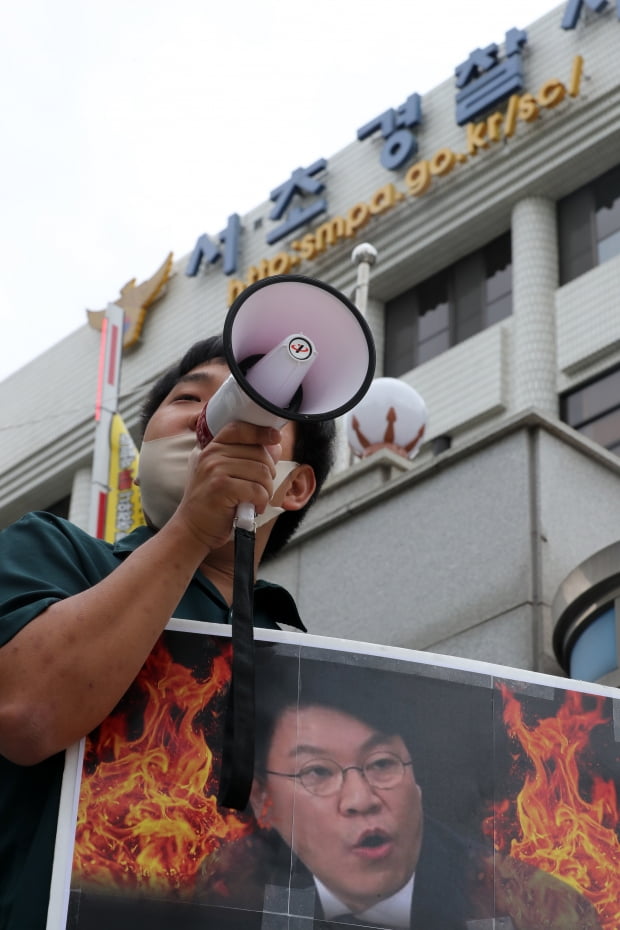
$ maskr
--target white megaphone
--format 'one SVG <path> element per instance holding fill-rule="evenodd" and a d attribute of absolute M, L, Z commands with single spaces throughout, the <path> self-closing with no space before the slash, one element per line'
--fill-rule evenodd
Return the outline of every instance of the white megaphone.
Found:
<path fill-rule="evenodd" d="M 231 374 L 210 400 L 196 433 L 203 447 L 226 423 L 237 420 L 281 428 L 287 420 L 326 420 L 342 415 L 358 403 L 371 385 L 375 367 L 375 348 L 368 325 L 354 304 L 334 288 L 320 281 L 297 275 L 282 275 L 263 279 L 247 288 L 233 303 L 225 320 L 223 338 L 226 358 Z M 253 530 L 255 517 L 252 505 L 239 505 L 236 525 Z"/>

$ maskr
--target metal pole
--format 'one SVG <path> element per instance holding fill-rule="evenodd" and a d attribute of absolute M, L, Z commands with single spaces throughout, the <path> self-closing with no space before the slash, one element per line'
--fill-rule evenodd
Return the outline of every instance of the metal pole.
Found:
<path fill-rule="evenodd" d="M 357 280 L 355 290 L 354 302 L 364 318 L 366 319 L 369 288 L 370 274 L 370 268 L 375 264 L 378 253 L 376 248 L 371 243 L 361 243 L 354 248 L 351 257 L 351 261 L 357 265 Z"/>

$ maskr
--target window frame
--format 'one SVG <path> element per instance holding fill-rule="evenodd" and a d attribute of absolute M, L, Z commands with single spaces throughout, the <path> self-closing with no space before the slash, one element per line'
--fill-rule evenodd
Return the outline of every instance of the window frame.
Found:
<path fill-rule="evenodd" d="M 615 390 L 615 384 L 610 387 L 609 403 L 602 403 L 596 410 L 576 415 L 570 411 L 571 403 L 578 395 L 582 395 L 590 389 L 596 387 L 601 388 L 606 380 L 616 378 L 620 383 L 620 365 L 616 365 L 562 393 L 560 397 L 560 419 L 578 432 L 615 454 L 620 454 L 620 429 L 617 439 L 610 443 L 604 443 L 597 439 L 595 434 L 596 430 L 591 428 L 610 420 L 610 415 L 620 413 L 620 391 Z"/>
<path fill-rule="evenodd" d="M 437 357 L 447 350 L 511 316 L 513 311 L 512 244 L 511 230 L 507 230 L 499 236 L 445 268 L 423 280 L 386 303 L 384 327 L 384 369 L 386 376 L 397 377 Z M 426 314 L 447 304 L 447 326 L 440 328 L 425 339 L 420 340 L 420 322 Z M 509 288 L 489 301 L 489 283 L 499 271 L 509 270 Z M 426 292 L 432 293 L 433 289 L 444 292 L 447 298 L 421 312 L 420 307 Z M 441 349 L 423 357 L 420 350 L 434 338 L 445 333 L 447 338 Z M 506 302 L 507 297 L 509 310 L 490 322 L 490 311 Z M 501 267 L 492 250 L 503 250 L 508 259 Z M 471 295 L 477 287 L 479 300 L 478 306 L 471 310 Z M 493 264 L 498 266 L 489 276 L 489 269 Z M 468 264 L 474 271 L 468 279 Z M 467 283 L 472 286 L 468 292 Z M 476 262 L 479 266 L 476 274 Z"/>
<path fill-rule="evenodd" d="M 558 235 L 560 286 L 567 284 L 596 267 L 620 255 L 620 249 L 601 259 L 600 245 L 617 236 L 620 247 L 620 175 L 620 163 L 559 200 L 556 209 L 556 216 Z M 618 214 L 616 227 L 607 232 L 599 229 L 599 216 L 606 207 L 605 201 L 610 189 L 617 189 L 617 194 L 611 202 L 613 212 Z"/>

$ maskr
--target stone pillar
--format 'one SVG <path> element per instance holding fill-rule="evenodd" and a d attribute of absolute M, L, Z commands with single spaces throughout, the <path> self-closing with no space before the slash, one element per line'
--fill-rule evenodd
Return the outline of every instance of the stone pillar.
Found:
<path fill-rule="evenodd" d="M 558 417 L 558 403 L 556 374 L 555 293 L 558 286 L 558 253 L 555 203 L 543 197 L 528 197 L 515 204 L 512 216 L 513 303 L 512 413 L 533 407 L 550 416 Z"/>
<path fill-rule="evenodd" d="M 70 521 L 74 523 L 82 529 L 88 532 L 91 488 L 91 467 L 83 467 L 76 470 L 74 474 L 72 487 L 70 504 L 68 517 Z"/>

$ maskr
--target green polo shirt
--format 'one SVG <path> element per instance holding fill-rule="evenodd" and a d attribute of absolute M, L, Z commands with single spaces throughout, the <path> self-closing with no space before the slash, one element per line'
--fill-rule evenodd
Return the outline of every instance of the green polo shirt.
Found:
<path fill-rule="evenodd" d="M 85 590 L 107 576 L 132 552 L 154 534 L 148 527 L 141 527 L 114 545 L 94 538 L 62 518 L 43 512 L 27 515 L 0 534 L 0 648 L 28 623 L 54 602 Z M 0 930 L 41 930 L 45 928 L 64 754 L 60 753 L 32 767 L 17 766 L 0 756 Z M 217 589 L 198 571 L 194 576 L 173 615 L 179 618 L 227 624 L 229 608 Z M 260 580 L 255 586 L 254 605 L 254 626 L 278 630 L 278 622 L 304 630 L 293 597 L 283 588 Z"/>

